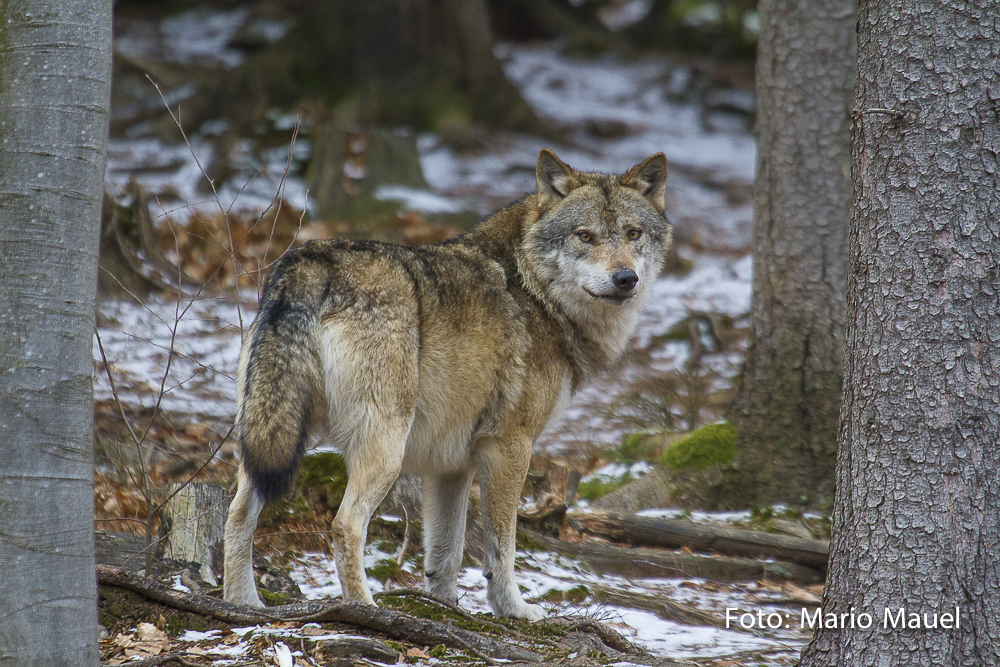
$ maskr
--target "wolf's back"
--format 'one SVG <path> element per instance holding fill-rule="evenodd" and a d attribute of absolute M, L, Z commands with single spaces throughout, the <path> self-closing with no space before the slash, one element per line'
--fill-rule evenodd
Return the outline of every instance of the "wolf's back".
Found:
<path fill-rule="evenodd" d="M 268 501 L 284 493 L 292 483 L 298 462 L 304 452 L 314 405 L 322 393 L 320 364 L 315 333 L 319 325 L 322 304 L 300 283 L 293 257 L 281 259 L 270 278 L 256 318 L 250 328 L 241 353 L 238 382 L 237 429 L 242 465 L 263 500 Z"/>

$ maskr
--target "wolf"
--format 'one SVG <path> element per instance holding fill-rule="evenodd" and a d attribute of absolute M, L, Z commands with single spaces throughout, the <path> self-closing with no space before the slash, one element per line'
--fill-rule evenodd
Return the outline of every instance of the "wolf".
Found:
<path fill-rule="evenodd" d="M 619 176 L 576 171 L 547 149 L 540 151 L 536 169 L 536 192 L 489 216 L 466 234 L 436 245 L 405 247 L 378 242 L 335 240 L 309 242 L 286 252 L 273 268 L 240 355 L 236 420 L 240 458 L 237 489 L 225 525 L 224 598 L 233 603 L 263 607 L 255 587 L 251 556 L 254 530 L 263 505 L 289 489 L 299 459 L 316 439 L 340 447 L 349 473 L 344 497 L 331 527 L 332 546 L 345 599 L 374 605 L 362 562 L 370 517 L 401 472 L 423 476 L 424 576 L 428 592 L 457 603 L 457 579 L 462 561 L 467 501 L 475 475 L 480 485 L 488 598 L 495 615 L 537 620 L 545 615 L 540 607 L 523 601 L 514 576 L 516 514 L 534 440 L 562 411 L 574 392 L 623 353 L 671 242 L 671 229 L 664 214 L 667 161 L 659 152 Z"/>

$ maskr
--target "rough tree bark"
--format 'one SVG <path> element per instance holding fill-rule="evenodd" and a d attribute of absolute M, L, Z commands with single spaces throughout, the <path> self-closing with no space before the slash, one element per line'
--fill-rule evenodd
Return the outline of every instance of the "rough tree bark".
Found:
<path fill-rule="evenodd" d="M 0 0 L 0 573 L 0 665 L 81 666 L 99 663 L 93 545 L 92 358 L 99 224 L 104 180 L 111 70 L 111 0 Z"/>
<path fill-rule="evenodd" d="M 729 418 L 739 432 L 737 464 L 731 490 L 733 505 L 785 503 L 828 507 L 832 503 L 837 429 L 839 417 L 847 257 L 847 229 L 850 206 L 850 111 L 852 103 L 855 60 L 855 0 L 761 0 L 760 7 L 761 29 L 757 62 L 758 148 L 754 220 L 754 265 L 751 342 Z"/>
<path fill-rule="evenodd" d="M 914 3 L 904 0 L 863 0 L 859 10 L 857 103 L 853 127 L 854 210 L 852 215 L 843 409 L 829 581 L 822 608 L 829 613 L 872 613 L 872 628 L 819 629 L 804 655 L 801 665 L 1000 665 L 1000 571 L 997 547 L 1000 540 L 1000 185 L 1000 5 L 991 0 Z M 961 610 L 958 629 L 912 627 L 912 616 L 953 611 Z M 883 627 L 885 610 L 906 609 L 907 627 Z"/>

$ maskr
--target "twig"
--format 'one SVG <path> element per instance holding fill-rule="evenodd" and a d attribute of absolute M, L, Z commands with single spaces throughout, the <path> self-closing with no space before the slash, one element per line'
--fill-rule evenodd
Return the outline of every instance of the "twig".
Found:
<path fill-rule="evenodd" d="M 228 213 L 222 205 L 214 180 L 208 174 L 197 155 L 183 127 L 178 114 L 174 113 L 157 83 L 147 74 L 147 78 L 157 91 L 164 105 L 175 124 L 178 128 L 186 145 L 200 171 L 210 185 L 216 202 L 225 221 L 229 239 L 230 257 L 235 258 L 235 248 L 233 244 L 231 230 Z M 234 275 L 236 282 L 236 304 L 241 330 L 243 327 L 243 319 L 239 296 L 239 275 L 234 263 Z"/>

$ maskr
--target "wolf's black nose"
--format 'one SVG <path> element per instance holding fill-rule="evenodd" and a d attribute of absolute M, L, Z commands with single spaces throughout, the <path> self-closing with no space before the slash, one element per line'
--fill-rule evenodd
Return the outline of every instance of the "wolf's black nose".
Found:
<path fill-rule="evenodd" d="M 632 269 L 620 269 L 612 276 L 612 280 L 616 288 L 622 291 L 631 291 L 635 286 L 638 281 L 638 276 Z"/>

